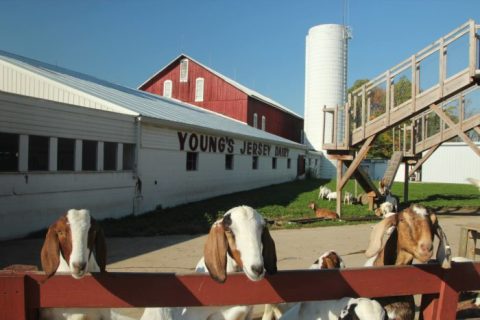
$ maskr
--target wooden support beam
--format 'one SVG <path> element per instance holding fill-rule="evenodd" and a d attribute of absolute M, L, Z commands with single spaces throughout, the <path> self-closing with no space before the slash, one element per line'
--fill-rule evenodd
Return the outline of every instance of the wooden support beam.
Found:
<path fill-rule="evenodd" d="M 440 108 L 440 107 L 435 104 L 433 104 L 429 107 L 455 132 L 467 145 L 469 145 L 472 150 L 479 156 L 480 156 L 480 148 L 478 148 L 476 144 L 461 130 L 459 126 L 454 123 Z"/>
<path fill-rule="evenodd" d="M 343 154 L 327 154 L 327 158 L 331 160 L 344 160 L 351 161 L 355 158 L 354 157 L 353 155 Z"/>
<path fill-rule="evenodd" d="M 409 179 L 408 168 L 408 164 L 405 160 L 404 165 L 404 192 L 403 201 L 404 203 L 408 203 L 409 187 Z"/>
<path fill-rule="evenodd" d="M 429 158 L 438 148 L 441 144 L 441 143 L 438 144 L 430 148 L 426 154 L 420 159 L 418 161 L 416 164 L 408 174 L 409 177 L 413 175 Z"/>
<path fill-rule="evenodd" d="M 480 135 L 480 126 L 475 127 L 472 129 L 474 129 L 476 133 Z"/>
<path fill-rule="evenodd" d="M 349 167 L 343 176 L 339 184 L 337 180 L 337 188 L 338 188 L 342 189 L 355 171 L 359 166 L 362 160 L 364 159 L 368 152 L 376 136 L 376 134 L 371 135 L 373 136 L 368 137 L 361 148 L 357 154 L 356 158 L 354 159 Z"/>
<path fill-rule="evenodd" d="M 342 190 L 343 186 L 340 186 L 339 181 L 341 181 L 342 177 L 343 165 L 343 161 L 341 160 L 337 160 L 337 178 L 336 191 L 337 195 L 336 204 L 336 212 L 340 218 L 341 216 L 342 196 Z"/>

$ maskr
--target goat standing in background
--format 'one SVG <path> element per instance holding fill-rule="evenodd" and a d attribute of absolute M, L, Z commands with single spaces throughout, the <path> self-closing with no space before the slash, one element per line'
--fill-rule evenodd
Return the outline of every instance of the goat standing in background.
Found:
<path fill-rule="evenodd" d="M 225 282 L 228 273 L 243 271 L 251 281 L 258 281 L 264 278 L 265 272 L 272 274 L 277 272 L 277 261 L 275 245 L 266 225 L 264 218 L 253 208 L 246 206 L 240 206 L 231 209 L 219 220 L 212 225 L 204 249 L 204 257 L 197 263 L 196 272 L 208 272 L 213 279 L 220 283 Z M 168 308 L 146 308 L 141 320 L 211 320 L 215 319 L 234 320 L 242 320 L 251 319 L 252 306 L 220 307 L 190 307 Z"/>
<path fill-rule="evenodd" d="M 319 189 L 319 192 L 318 199 L 324 199 L 326 198 L 328 194 L 332 192 L 329 188 L 325 186 L 321 186 Z"/>
<path fill-rule="evenodd" d="M 371 233 L 368 247 L 365 254 L 369 258 L 364 266 L 410 265 L 414 258 L 423 263 L 429 262 L 433 254 L 433 238 L 435 234 L 440 240 L 439 247 L 437 251 L 437 258 L 444 268 L 450 268 L 450 248 L 446 237 L 441 227 L 435 214 L 427 211 L 425 207 L 418 205 L 414 205 L 396 214 L 393 213 L 388 215 L 380 222 L 375 225 Z M 400 297 L 390 297 L 377 299 L 386 309 L 390 318 L 402 320 L 407 320 L 414 319 L 415 311 L 413 296 L 404 296 Z M 384 243 L 383 238 L 385 233 L 389 234 L 386 242 Z"/>

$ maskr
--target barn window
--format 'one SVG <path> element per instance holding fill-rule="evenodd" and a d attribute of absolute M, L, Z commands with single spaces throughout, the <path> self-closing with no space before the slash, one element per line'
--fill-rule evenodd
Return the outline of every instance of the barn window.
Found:
<path fill-rule="evenodd" d="M 123 170 L 133 170 L 135 158 L 135 144 L 123 144 Z"/>
<path fill-rule="evenodd" d="M 274 157 L 272 159 L 272 169 L 277 169 L 277 159 L 278 158 Z"/>
<path fill-rule="evenodd" d="M 58 138 L 57 155 L 57 170 L 62 171 L 74 171 L 75 151 L 75 140 L 73 139 L 62 138 Z"/>
<path fill-rule="evenodd" d="M 18 171 L 18 165 L 19 143 L 19 135 L 17 134 L 4 133 L 0 133 L 0 172 Z"/>
<path fill-rule="evenodd" d="M 82 171 L 93 171 L 97 170 L 97 141 L 83 140 L 82 143 Z"/>
<path fill-rule="evenodd" d="M 187 59 L 182 59 L 180 63 L 180 82 L 188 82 L 188 65 L 189 60 Z"/>
<path fill-rule="evenodd" d="M 258 156 L 253 156 L 252 159 L 252 168 L 253 170 L 257 170 L 258 168 Z"/>
<path fill-rule="evenodd" d="M 265 131 L 266 127 L 266 117 L 264 116 L 262 116 L 261 127 L 261 129 Z"/>
<path fill-rule="evenodd" d="M 287 160 L 287 169 L 290 169 L 291 167 L 291 160 L 289 157 Z"/>
<path fill-rule="evenodd" d="M 254 113 L 253 116 L 253 127 L 257 128 L 258 126 L 258 117 L 257 113 Z"/>
<path fill-rule="evenodd" d="M 198 102 L 202 102 L 204 99 L 204 78 L 198 78 L 196 79 L 195 96 L 195 101 Z"/>
<path fill-rule="evenodd" d="M 228 170 L 233 170 L 234 158 L 235 157 L 231 154 L 226 154 L 225 157 L 225 169 Z"/>
<path fill-rule="evenodd" d="M 29 136 L 28 167 L 30 171 L 47 171 L 49 162 L 49 137 L 41 136 Z"/>
<path fill-rule="evenodd" d="M 187 152 L 186 165 L 186 170 L 189 171 L 194 171 L 198 170 L 198 152 Z"/>
<path fill-rule="evenodd" d="M 173 97 L 172 96 L 172 81 L 170 80 L 165 80 L 163 86 L 163 96 L 169 98 Z"/>
<path fill-rule="evenodd" d="M 117 143 L 109 142 L 105 142 L 104 145 L 104 162 L 103 166 L 104 170 L 116 170 L 117 164 Z"/>

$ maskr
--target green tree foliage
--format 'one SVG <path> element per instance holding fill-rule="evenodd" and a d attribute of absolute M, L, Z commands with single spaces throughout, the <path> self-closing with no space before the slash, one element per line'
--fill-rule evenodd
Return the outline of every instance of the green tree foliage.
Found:
<path fill-rule="evenodd" d="M 386 130 L 386 131 L 377 136 L 372 147 L 367 156 L 369 158 L 391 158 L 393 151 L 393 130 Z M 367 92 L 370 103 L 370 112 L 368 120 L 372 120 L 386 112 L 386 83 L 382 83 Z M 392 92 L 393 96 L 394 106 L 398 106 L 411 99 L 412 83 L 406 76 L 401 76 L 394 84 Z M 352 125 L 356 128 L 360 126 L 362 117 L 361 110 L 361 100 L 360 96 L 357 100 L 357 104 L 356 113 L 353 117 Z M 354 82 L 353 86 L 349 88 L 348 93 L 352 93 L 363 85 L 368 83 L 369 79 L 359 79 Z"/>

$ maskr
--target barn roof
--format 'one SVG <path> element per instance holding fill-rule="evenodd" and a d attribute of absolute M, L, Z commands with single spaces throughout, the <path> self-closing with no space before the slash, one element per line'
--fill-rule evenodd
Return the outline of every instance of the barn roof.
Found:
<path fill-rule="evenodd" d="M 285 144 L 299 148 L 305 148 L 304 146 L 289 140 L 249 126 L 241 122 L 211 111 L 172 99 L 167 98 L 119 85 L 84 74 L 0 50 L 0 91 L 4 91 L 33 97 L 119 113 L 150 119 L 177 127 L 220 131 L 224 134 L 239 136 L 249 139 L 267 140 L 273 143 Z"/>
<path fill-rule="evenodd" d="M 246 94 L 251 97 L 257 100 L 262 101 L 274 107 L 292 115 L 298 118 L 303 119 L 303 117 L 277 102 L 272 99 L 261 94 L 256 91 L 246 87 L 243 85 L 210 68 L 196 60 L 185 54 L 181 54 L 169 63 L 150 77 L 138 87 L 139 89 L 149 82 L 171 65 L 175 62 L 183 58 L 189 59 L 217 76 Z"/>

